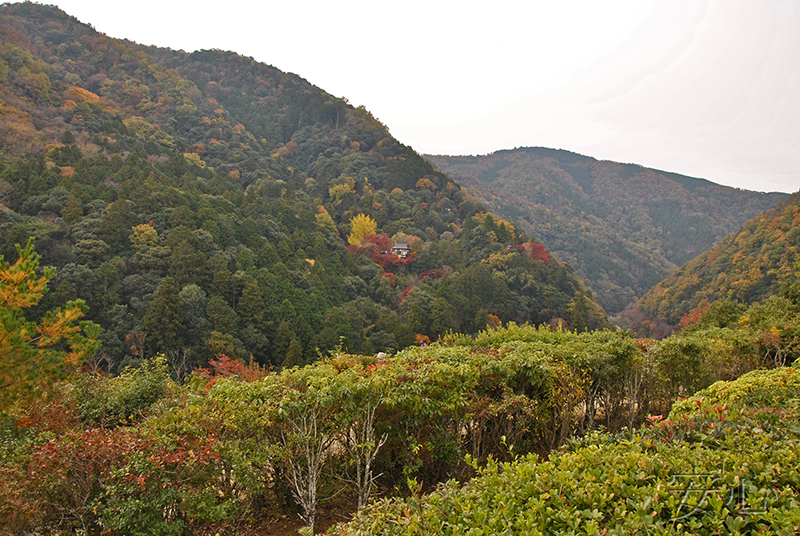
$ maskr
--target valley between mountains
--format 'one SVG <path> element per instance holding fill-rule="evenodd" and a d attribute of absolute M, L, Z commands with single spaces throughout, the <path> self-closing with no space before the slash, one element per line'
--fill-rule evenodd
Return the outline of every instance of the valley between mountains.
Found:
<path fill-rule="evenodd" d="M 291 74 L 232 52 L 171 50 L 113 38 L 53 6 L 25 2 L 0 5 L 0 534 L 165 535 L 330 535 L 661 534 L 800 534 L 800 360 L 800 194 L 750 192 L 719 186 L 706 180 L 544 148 L 518 148 L 481 156 L 424 156 L 401 142 L 372 113 Z"/>

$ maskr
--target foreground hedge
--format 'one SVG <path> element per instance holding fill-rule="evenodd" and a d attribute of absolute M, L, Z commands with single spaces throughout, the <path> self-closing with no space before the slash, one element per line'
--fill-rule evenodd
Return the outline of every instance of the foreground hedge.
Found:
<path fill-rule="evenodd" d="M 735 381 L 731 382 L 720 381 L 698 392 L 689 398 L 675 403 L 670 413 L 670 418 L 674 419 L 683 416 L 693 415 L 705 408 L 722 405 L 759 408 L 764 407 L 783 407 L 789 404 L 791 399 L 796 399 L 800 394 L 800 363 L 796 362 L 796 366 L 790 367 L 784 367 L 768 370 L 755 370 L 743 375 Z"/>
<path fill-rule="evenodd" d="M 547 462 L 530 455 L 513 463 L 489 463 L 477 478 L 462 486 L 452 480 L 432 494 L 400 500 L 384 500 L 358 515 L 353 522 L 332 528 L 328 533 L 340 536 L 434 534 L 458 535 L 537 534 L 737 534 L 741 533 L 790 534 L 800 533 L 800 431 L 797 393 L 793 380 L 799 371 L 790 368 L 751 374 L 736 382 L 721 383 L 697 396 L 728 392 L 728 396 L 718 396 L 722 404 L 699 405 L 693 400 L 695 408 L 633 435 L 621 436 L 593 433 L 551 455 Z M 763 406 L 764 397 L 736 397 L 734 393 L 772 392 L 773 406 Z"/>

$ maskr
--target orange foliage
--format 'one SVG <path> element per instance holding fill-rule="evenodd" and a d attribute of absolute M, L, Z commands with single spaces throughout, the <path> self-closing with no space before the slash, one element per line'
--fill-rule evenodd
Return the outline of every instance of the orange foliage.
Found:
<path fill-rule="evenodd" d="M 698 307 L 683 315 L 679 323 L 679 327 L 684 328 L 691 326 L 697 323 L 709 309 L 709 305 L 704 305 L 706 306 Z"/>
<path fill-rule="evenodd" d="M 75 101 L 83 102 L 93 104 L 98 104 L 100 100 L 100 97 L 94 93 L 83 88 L 77 86 L 73 86 L 68 88 L 65 93 Z"/>
<path fill-rule="evenodd" d="M 209 360 L 210 367 L 199 367 L 197 370 L 202 376 L 209 380 L 206 386 L 208 389 L 215 383 L 217 379 L 234 377 L 241 381 L 248 382 L 254 382 L 262 379 L 269 374 L 268 370 L 256 363 L 246 364 L 242 361 L 237 359 L 232 359 L 223 354 L 216 354 L 216 359 Z"/>
<path fill-rule="evenodd" d="M 426 346 L 430 344 L 431 340 L 428 336 L 420 334 L 416 334 L 415 337 L 415 344 L 418 346 Z"/>
<path fill-rule="evenodd" d="M 58 308 L 46 313 L 40 324 L 26 321 L 22 311 L 36 305 L 47 290 L 47 283 L 54 275 L 53 269 L 45 270 L 43 277 L 36 274 L 39 260 L 33 249 L 33 238 L 25 248 L 18 246 L 19 259 L 11 266 L 0 255 L 0 361 L 0 407 L 11 407 L 14 403 L 35 400 L 37 392 L 50 390 L 57 380 L 66 371 L 78 366 L 97 349 L 96 338 L 100 328 L 90 322 L 78 323 L 84 315 L 85 304 L 79 300 L 67 303 L 65 309 Z M 81 328 L 87 331 L 88 339 L 80 334 Z"/>
<path fill-rule="evenodd" d="M 298 143 L 291 141 L 282 147 L 277 150 L 277 155 L 281 157 L 285 157 L 293 155 L 297 153 L 299 149 Z"/>

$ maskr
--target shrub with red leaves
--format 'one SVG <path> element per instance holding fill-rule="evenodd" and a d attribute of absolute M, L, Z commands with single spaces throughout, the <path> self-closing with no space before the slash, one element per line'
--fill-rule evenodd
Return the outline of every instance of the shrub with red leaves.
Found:
<path fill-rule="evenodd" d="M 543 261 L 546 265 L 550 265 L 551 261 L 545 247 L 541 244 L 530 242 L 529 242 L 515 246 L 518 252 L 528 255 L 532 260 L 539 261 Z"/>
<path fill-rule="evenodd" d="M 209 388 L 214 383 L 216 379 L 223 378 L 237 377 L 239 380 L 248 382 L 257 381 L 265 377 L 269 373 L 265 368 L 255 363 L 249 365 L 238 359 L 232 359 L 223 354 L 216 354 L 216 358 L 209 361 L 210 367 L 200 367 L 196 370 L 204 377 L 210 381 L 207 385 Z"/>
<path fill-rule="evenodd" d="M 441 269 L 432 269 L 420 273 L 419 275 L 420 279 L 429 278 L 434 279 L 438 279 L 445 276 L 445 271 Z"/>

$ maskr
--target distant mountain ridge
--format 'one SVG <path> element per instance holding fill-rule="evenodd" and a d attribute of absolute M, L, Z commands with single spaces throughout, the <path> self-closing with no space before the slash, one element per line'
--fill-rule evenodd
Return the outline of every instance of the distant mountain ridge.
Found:
<path fill-rule="evenodd" d="M 477 200 L 494 212 L 519 224 L 529 235 L 542 242 L 558 259 L 571 265 L 597 295 L 599 303 L 610 312 L 618 312 L 637 300 L 678 266 L 707 250 L 746 221 L 785 200 L 789 194 L 752 192 L 718 185 L 706 180 L 629 164 L 601 161 L 569 151 L 536 147 L 500 151 L 484 156 L 458 156 L 424 155 L 439 169 L 457 181 Z"/>

